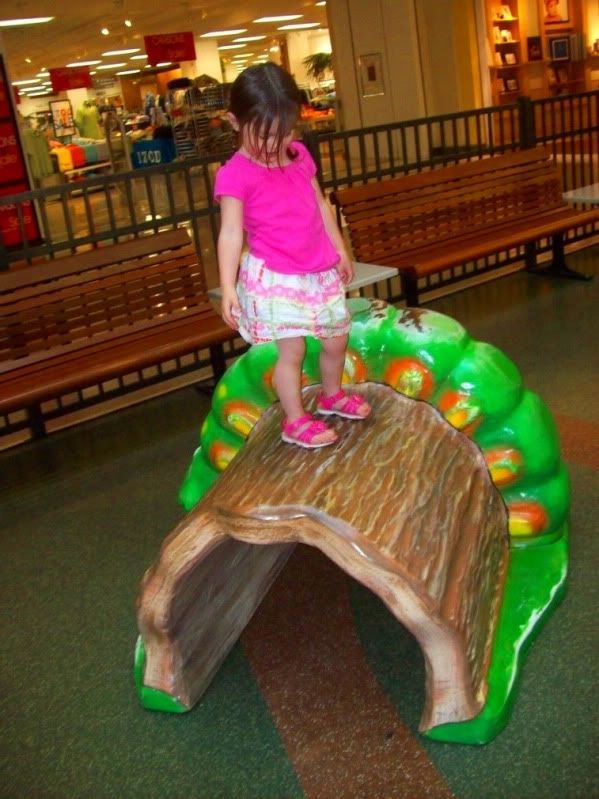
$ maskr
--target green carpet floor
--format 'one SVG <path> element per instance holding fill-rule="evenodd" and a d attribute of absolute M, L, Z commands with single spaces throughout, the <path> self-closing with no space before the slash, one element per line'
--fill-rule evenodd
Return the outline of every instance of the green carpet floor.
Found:
<path fill-rule="evenodd" d="M 417 645 L 374 595 L 336 570 L 319 554 L 299 546 L 273 589 L 273 599 L 260 608 L 198 706 L 183 716 L 150 713 L 138 706 L 131 666 L 136 635 L 135 601 L 141 576 L 157 555 L 161 541 L 182 516 L 176 493 L 193 451 L 208 404 L 192 387 L 0 454 L 0 561 L 2 616 L 0 797 L 15 799 L 146 799 L 263 799 L 347 797 L 380 798 L 458 797 L 462 799 L 592 799 L 599 796 L 597 693 L 599 530 L 599 313 L 599 251 L 596 247 L 571 257 L 570 264 L 598 276 L 592 283 L 554 282 L 521 273 L 427 304 L 458 319 L 474 337 L 495 344 L 520 366 L 526 386 L 540 393 L 558 420 L 573 486 L 570 581 L 566 598 L 540 634 L 526 660 L 511 722 L 495 741 L 482 748 L 435 743 L 418 736 L 417 725 L 423 701 L 424 667 Z M 273 651 L 272 623 L 286 626 L 299 643 L 286 662 L 305 696 L 306 716 L 287 717 L 281 656 Z M 386 712 L 384 732 L 366 715 L 359 698 L 377 694 Z M 342 673 L 353 693 L 331 697 L 318 692 Z M 311 636 L 311 620 L 333 618 L 339 635 Z M 312 646 L 323 659 L 321 676 L 308 670 Z M 365 661 L 359 670 L 346 660 L 349 649 Z M 308 719 L 332 718 L 331 726 L 310 724 Z"/>

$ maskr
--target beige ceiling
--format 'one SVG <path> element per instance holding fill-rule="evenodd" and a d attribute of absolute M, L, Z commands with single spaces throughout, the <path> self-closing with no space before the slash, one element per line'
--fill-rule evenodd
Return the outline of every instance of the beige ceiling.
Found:
<path fill-rule="evenodd" d="M 72 61 L 100 58 L 103 51 L 139 46 L 143 50 L 143 36 L 147 34 L 186 31 L 191 30 L 197 35 L 213 30 L 223 30 L 233 28 L 247 28 L 247 35 L 267 34 L 268 38 L 281 35 L 275 24 L 252 23 L 255 18 L 277 14 L 302 14 L 304 18 L 294 21 L 301 22 L 318 22 L 326 28 L 326 8 L 315 6 L 316 0 L 171 0 L 76 0 L 0 0 L 0 19 L 45 16 L 55 16 L 51 23 L 19 28 L 3 28 L 0 32 L 12 80 L 31 78 L 43 68 L 61 67 Z M 101 35 L 100 30 L 104 25 L 111 30 L 109 37 Z M 252 44 L 251 52 L 256 52 L 256 45 L 266 46 L 266 41 Z M 125 18 L 134 22 L 131 28 L 124 27 Z M 219 44 L 226 44 L 228 40 L 224 39 Z"/>

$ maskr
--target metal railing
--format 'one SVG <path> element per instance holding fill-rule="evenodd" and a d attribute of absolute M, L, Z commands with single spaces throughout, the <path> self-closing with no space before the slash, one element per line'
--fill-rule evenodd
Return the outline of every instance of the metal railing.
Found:
<path fill-rule="evenodd" d="M 515 103 L 347 131 L 306 134 L 304 138 L 317 163 L 319 179 L 325 191 L 378 180 L 543 144 L 549 148 L 561 169 L 565 189 L 599 181 L 599 90 L 575 95 L 561 95 L 536 101 L 523 97 Z M 220 153 L 218 157 L 193 159 L 140 170 L 102 176 L 0 198 L 0 214 L 11 209 L 24 243 L 17 248 L 4 248 L 0 242 L 0 268 L 8 268 L 11 264 L 38 262 L 91 247 L 146 235 L 163 228 L 189 226 L 201 260 L 215 263 L 218 208 L 211 197 L 215 172 L 230 153 Z M 42 236 L 39 242 L 28 242 L 25 231 L 32 203 L 36 209 Z M 505 264 L 505 259 L 493 259 L 480 266 L 482 270 Z M 597 232 L 591 229 L 573 232 L 572 238 L 583 238 Z M 459 267 L 448 282 L 459 279 L 462 273 Z M 387 299 L 396 300 L 400 297 L 393 292 Z"/>
<path fill-rule="evenodd" d="M 502 153 L 544 144 L 560 167 L 565 189 L 599 181 L 599 91 L 533 101 L 522 97 L 517 103 L 348 131 L 305 134 L 304 140 L 317 162 L 319 180 L 325 192 Z M 214 174 L 230 153 L 220 153 L 218 157 L 188 160 L 145 169 L 102 176 L 0 198 L 0 220 L 10 215 L 17 225 L 24 243 L 18 248 L 4 248 L 0 240 L 0 269 L 48 261 L 66 254 L 146 235 L 166 228 L 187 227 L 194 240 L 199 257 L 206 269 L 209 284 L 217 282 L 216 245 L 218 230 L 218 207 L 212 199 Z M 137 389 L 148 390 L 155 383 L 172 378 L 179 382 L 189 370 L 194 376 L 205 364 L 200 355 L 187 360 L 176 359 L 155 369 L 141 370 L 127 376 L 127 385 L 117 380 L 98 386 L 95 394 L 87 388 L 44 406 L 44 417 L 51 420 Z M 525 258 L 523 248 L 457 267 L 420 282 L 419 291 L 442 290 L 449 284 L 490 274 Z M 0 438 L 20 433 L 30 425 L 23 413 L 0 416 Z M 393 303 L 403 299 L 399 278 L 369 287 L 366 291 Z M 42 234 L 40 241 L 28 242 L 24 234 L 33 203 Z M 570 241 L 598 234 L 597 226 L 571 232 Z M 234 358 L 240 349 L 236 343 L 228 344 L 226 358 Z M 546 241 L 537 243 L 537 253 L 548 247 Z"/>

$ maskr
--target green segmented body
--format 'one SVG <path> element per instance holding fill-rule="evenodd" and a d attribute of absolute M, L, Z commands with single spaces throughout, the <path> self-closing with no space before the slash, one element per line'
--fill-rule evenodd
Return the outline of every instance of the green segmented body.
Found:
<path fill-rule="evenodd" d="M 426 734 L 439 740 L 478 743 L 488 742 L 505 725 L 514 696 L 514 686 L 523 654 L 565 588 L 568 555 L 567 534 L 570 493 L 568 474 L 560 455 L 556 425 L 539 396 L 524 388 L 518 368 L 494 346 L 473 340 L 456 320 L 426 309 L 398 309 L 376 300 L 360 300 L 354 313 L 345 366 L 344 381 L 354 383 L 369 381 L 384 383 L 413 398 L 428 401 L 454 426 L 473 439 L 484 453 L 491 476 L 507 505 L 512 549 L 508 576 L 489 675 L 489 692 L 486 706 L 476 719 L 435 728 Z M 255 421 L 276 400 L 270 379 L 277 355 L 275 343 L 254 346 L 229 369 L 216 388 L 210 412 L 202 426 L 200 447 L 196 451 L 179 494 L 186 510 L 194 506 L 242 446 Z M 303 373 L 304 384 L 320 382 L 317 341 L 308 338 Z"/>
<path fill-rule="evenodd" d="M 569 487 L 567 473 L 560 459 L 558 438 L 554 422 L 540 398 L 523 387 L 518 369 L 504 354 L 491 345 L 472 340 L 462 326 L 453 319 L 431 311 L 418 309 L 399 310 L 373 300 L 364 311 L 354 316 L 343 378 L 348 382 L 380 381 L 415 399 L 424 399 L 438 409 L 449 423 L 471 437 L 483 450 L 493 479 L 509 508 L 512 539 L 529 544 L 549 541 L 561 532 L 569 509 Z M 202 427 L 200 444 L 181 490 L 181 502 L 189 510 L 240 449 L 257 418 L 276 400 L 270 380 L 277 356 L 274 343 L 253 347 L 230 368 L 216 389 L 211 410 Z M 319 382 L 318 343 L 309 339 L 303 374 L 305 384 Z"/>

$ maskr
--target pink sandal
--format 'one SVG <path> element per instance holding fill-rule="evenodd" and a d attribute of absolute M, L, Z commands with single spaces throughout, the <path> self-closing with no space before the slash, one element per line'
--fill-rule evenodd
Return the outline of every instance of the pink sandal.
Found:
<path fill-rule="evenodd" d="M 301 447 L 309 449 L 315 449 L 330 445 L 337 441 L 337 435 L 330 440 L 322 441 L 315 441 L 316 438 L 327 432 L 335 432 L 323 422 L 316 420 L 309 414 L 305 415 L 291 422 L 284 420 L 282 424 L 282 440 L 288 443 L 295 444 Z"/>
<path fill-rule="evenodd" d="M 365 419 L 371 413 L 371 407 L 364 397 L 357 393 L 348 393 L 342 389 L 334 395 L 327 398 L 322 392 L 318 399 L 316 412 L 322 415 L 337 415 L 346 419 L 359 420 Z"/>

